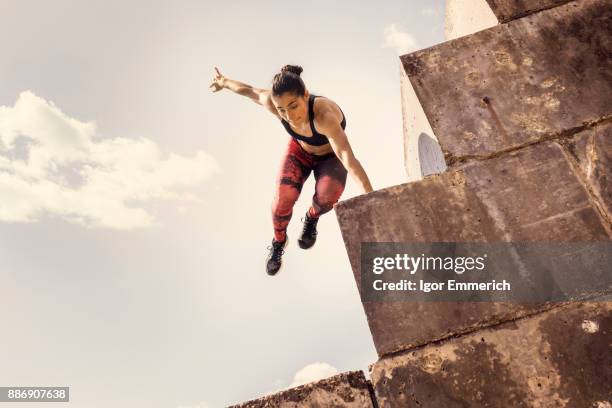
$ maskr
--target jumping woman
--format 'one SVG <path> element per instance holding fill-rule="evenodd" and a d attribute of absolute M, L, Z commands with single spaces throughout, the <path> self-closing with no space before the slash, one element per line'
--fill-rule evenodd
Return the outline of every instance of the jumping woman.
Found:
<path fill-rule="evenodd" d="M 316 181 L 312 203 L 303 220 L 303 230 L 297 244 L 303 249 L 308 249 L 314 245 L 317 233 L 316 226 L 320 216 L 330 211 L 338 201 L 345 187 L 348 172 L 365 193 L 372 191 L 371 184 L 363 168 L 354 155 L 345 133 L 346 120 L 342 111 L 333 101 L 327 98 L 310 94 L 300 76 L 302 68 L 298 66 L 286 65 L 273 78 L 271 90 L 260 89 L 223 76 L 215 66 L 216 74 L 210 87 L 214 93 L 226 88 L 236 93 L 247 97 L 261 105 L 277 117 L 291 137 L 287 146 L 276 182 L 276 192 L 272 207 L 274 235 L 267 260 L 266 269 L 269 275 L 277 274 L 282 264 L 282 256 L 288 240 L 286 230 L 292 215 L 293 207 L 299 196 L 304 183 L 312 171 Z"/>

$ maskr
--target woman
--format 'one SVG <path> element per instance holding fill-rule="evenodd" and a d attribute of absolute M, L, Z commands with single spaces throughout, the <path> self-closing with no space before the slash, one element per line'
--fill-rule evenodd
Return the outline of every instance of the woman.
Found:
<path fill-rule="evenodd" d="M 223 76 L 215 66 L 216 75 L 210 87 L 214 93 L 225 88 L 251 99 L 278 117 L 290 136 L 276 183 L 277 189 L 272 208 L 274 235 L 267 260 L 266 269 L 269 275 L 277 274 L 282 264 L 282 256 L 288 240 L 286 230 L 292 215 L 293 207 L 298 198 L 304 183 L 313 170 L 316 182 L 312 205 L 305 215 L 302 234 L 298 241 L 299 246 L 306 250 L 314 245 L 317 233 L 316 226 L 320 216 L 330 211 L 339 199 L 345 186 L 348 171 L 365 193 L 372 191 L 369 179 L 361 165 L 354 155 L 344 131 L 346 120 L 340 108 L 332 101 L 324 97 L 310 94 L 300 76 L 302 68 L 298 66 L 286 65 L 274 77 L 271 90 L 260 89 Z"/>

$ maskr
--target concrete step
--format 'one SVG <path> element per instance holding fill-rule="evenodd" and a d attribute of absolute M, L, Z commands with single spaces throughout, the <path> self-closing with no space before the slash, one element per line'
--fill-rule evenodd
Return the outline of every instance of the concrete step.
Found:
<path fill-rule="evenodd" d="M 514 19 L 520 18 L 539 11 L 555 7 L 569 2 L 569 0 L 486 0 L 499 22 L 504 23 Z"/>
<path fill-rule="evenodd" d="M 595 202 L 593 193 L 584 185 L 584 177 L 566 146 L 550 140 L 483 161 L 468 162 L 460 169 L 428 177 L 421 181 L 399 185 L 340 202 L 336 207 L 336 213 L 357 285 L 361 282 L 360 248 L 362 242 L 574 242 L 609 241 L 612 237 L 612 224 Z M 377 352 L 381 356 L 546 309 L 546 304 L 428 302 L 363 302 L 363 304 Z M 577 135 L 575 146 L 583 146 L 582 138 L 590 135 Z M 606 206 L 610 205 L 608 190 Z"/>
<path fill-rule="evenodd" d="M 401 57 L 402 66 L 416 93 L 449 166 L 468 160 L 488 157 L 542 140 L 571 135 L 586 128 L 589 124 L 598 123 L 612 117 L 612 48 L 610 40 L 612 36 L 612 2 L 605 0 L 581 0 L 550 9 Z M 406 150 L 406 161 L 415 161 L 415 152 Z M 413 139 L 419 135 L 407 135 Z"/>
<path fill-rule="evenodd" d="M 291 408 L 304 407 L 371 408 L 376 407 L 372 399 L 370 382 L 365 378 L 363 371 L 352 371 L 343 373 L 318 381 L 282 391 L 253 400 L 229 407 L 227 408 Z"/>
<path fill-rule="evenodd" d="M 477 407 L 508 408 L 589 407 L 602 408 L 612 406 L 610 387 L 612 383 L 612 354 L 609 349 L 612 336 L 612 302 L 608 302 L 575 303 L 528 318 L 506 323 L 499 326 L 405 352 L 380 360 L 371 366 L 371 379 L 379 407 L 458 408 Z"/>

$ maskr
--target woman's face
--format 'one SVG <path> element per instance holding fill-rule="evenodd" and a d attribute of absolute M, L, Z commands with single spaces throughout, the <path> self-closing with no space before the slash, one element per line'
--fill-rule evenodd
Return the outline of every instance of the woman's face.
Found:
<path fill-rule="evenodd" d="M 298 125 L 303 124 L 304 121 L 308 119 L 308 91 L 306 91 L 304 96 L 299 96 L 291 92 L 286 92 L 280 95 L 271 94 L 271 98 L 280 116 L 292 125 Z"/>

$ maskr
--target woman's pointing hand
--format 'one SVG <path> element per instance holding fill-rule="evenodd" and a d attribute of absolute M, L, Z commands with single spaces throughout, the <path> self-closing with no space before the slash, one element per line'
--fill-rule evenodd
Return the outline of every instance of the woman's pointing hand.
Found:
<path fill-rule="evenodd" d="M 226 78 L 221 74 L 217 67 L 214 67 L 216 74 L 210 86 L 209 87 L 212 91 L 213 92 L 217 92 L 223 89 L 224 87 L 225 82 Z"/>

